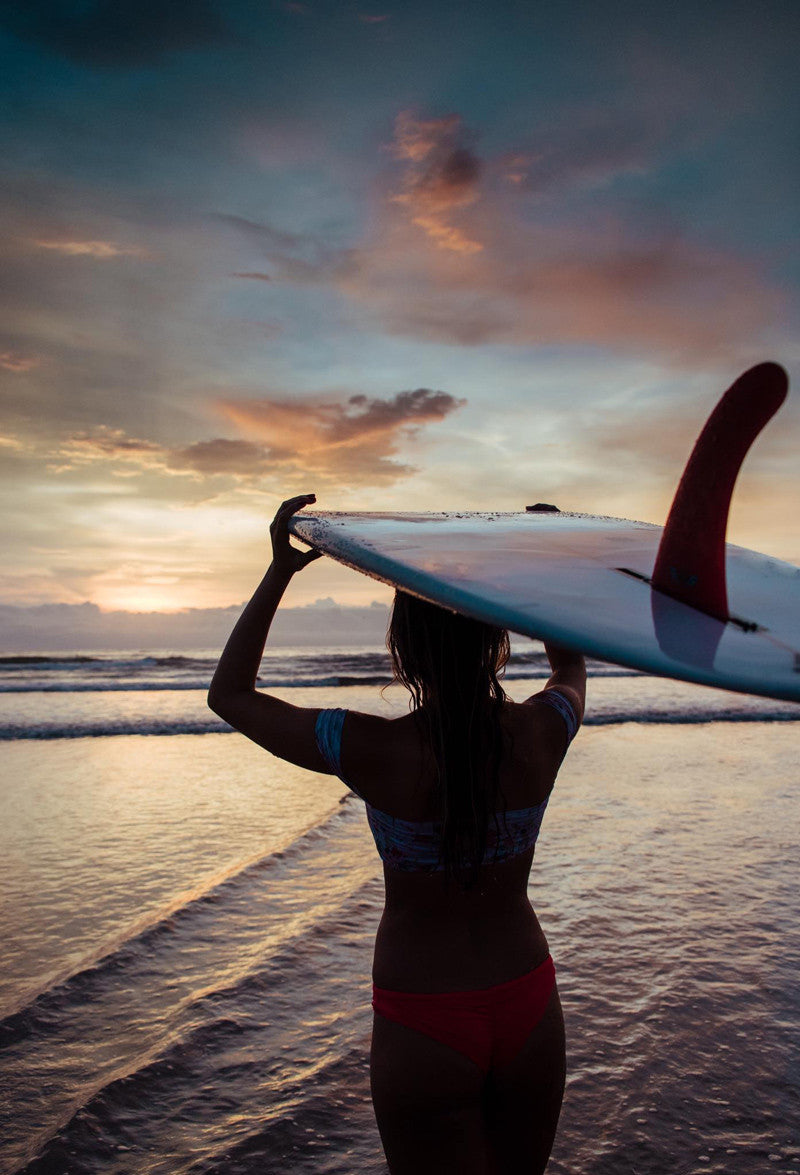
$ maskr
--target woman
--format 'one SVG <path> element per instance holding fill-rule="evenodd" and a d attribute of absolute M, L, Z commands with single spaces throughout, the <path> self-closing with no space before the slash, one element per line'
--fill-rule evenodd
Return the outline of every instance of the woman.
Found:
<path fill-rule="evenodd" d="M 508 633 L 397 593 L 388 640 L 397 679 L 413 692 L 413 712 L 395 720 L 349 711 L 299 708 L 254 689 L 268 629 L 290 577 L 320 555 L 291 546 L 287 522 L 314 494 L 285 501 L 271 525 L 273 562 L 230 636 L 208 691 L 210 707 L 230 724 L 279 757 L 320 773 L 337 774 L 366 802 L 369 820 L 384 866 L 386 901 L 375 947 L 371 1084 L 377 1122 L 392 1175 L 543 1172 L 550 1154 L 563 1096 L 565 1064 L 563 1023 L 552 959 L 526 892 L 536 837 L 560 763 L 583 714 L 586 667 L 581 656 L 546 647 L 553 672 L 544 690 L 519 705 L 507 699 L 498 681 L 509 654 Z"/>

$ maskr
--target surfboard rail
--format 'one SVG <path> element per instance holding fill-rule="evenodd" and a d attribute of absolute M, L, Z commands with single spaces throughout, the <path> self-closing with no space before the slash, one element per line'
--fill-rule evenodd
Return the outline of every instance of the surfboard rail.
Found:
<path fill-rule="evenodd" d="M 800 567 L 726 543 L 731 610 L 747 624 L 726 623 L 651 587 L 649 580 L 663 528 L 651 523 L 572 513 L 457 512 L 413 513 L 368 512 L 295 515 L 289 526 L 293 534 L 347 566 L 431 602 L 527 636 L 572 648 L 592 657 L 646 672 L 710 686 L 800 702 Z"/>

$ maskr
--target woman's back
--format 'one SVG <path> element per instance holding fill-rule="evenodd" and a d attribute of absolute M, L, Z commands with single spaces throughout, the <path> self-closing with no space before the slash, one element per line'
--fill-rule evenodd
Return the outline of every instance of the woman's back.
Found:
<path fill-rule="evenodd" d="M 533 968 L 548 955 L 547 944 L 526 894 L 534 847 L 528 843 L 523 850 L 493 864 L 491 851 L 472 886 L 465 888 L 441 870 L 414 868 L 412 862 L 400 862 L 400 869 L 385 862 L 386 903 L 376 942 L 373 976 L 377 986 L 408 991 L 465 991 L 504 982 Z M 425 733 L 425 724 L 419 711 L 393 721 L 349 711 L 341 740 L 341 775 L 369 805 L 373 830 L 380 836 L 380 826 L 397 827 L 405 836 L 429 835 L 438 814 L 436 762 Z M 511 831 L 533 823 L 534 838 L 567 744 L 565 721 L 541 694 L 525 703 L 502 703 L 503 754 L 499 765 L 498 788 Z M 500 804 L 497 829 L 502 849 L 505 825 Z"/>

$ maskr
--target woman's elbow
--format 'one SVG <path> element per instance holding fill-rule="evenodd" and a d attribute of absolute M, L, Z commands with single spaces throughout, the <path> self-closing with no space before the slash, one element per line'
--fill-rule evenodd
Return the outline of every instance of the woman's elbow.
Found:
<path fill-rule="evenodd" d="M 212 683 L 207 694 L 207 705 L 216 715 L 224 720 L 227 720 L 226 712 L 229 712 L 229 706 L 230 698 L 222 691 Z"/>
<path fill-rule="evenodd" d="M 207 704 L 214 713 L 234 729 L 244 730 L 251 715 L 251 703 L 254 691 L 225 688 L 216 685 L 212 682 L 207 695 Z"/>

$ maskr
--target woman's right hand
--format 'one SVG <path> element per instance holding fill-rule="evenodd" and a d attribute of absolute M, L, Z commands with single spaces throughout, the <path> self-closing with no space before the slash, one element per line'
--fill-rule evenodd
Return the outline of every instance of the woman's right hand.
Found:
<path fill-rule="evenodd" d="M 309 563 L 320 557 L 324 553 L 311 548 L 305 551 L 291 545 L 288 525 L 290 518 L 302 508 L 315 502 L 317 497 L 313 494 L 304 494 L 284 501 L 277 512 L 270 527 L 270 532 L 273 554 L 273 568 L 289 577 L 306 567 Z"/>

